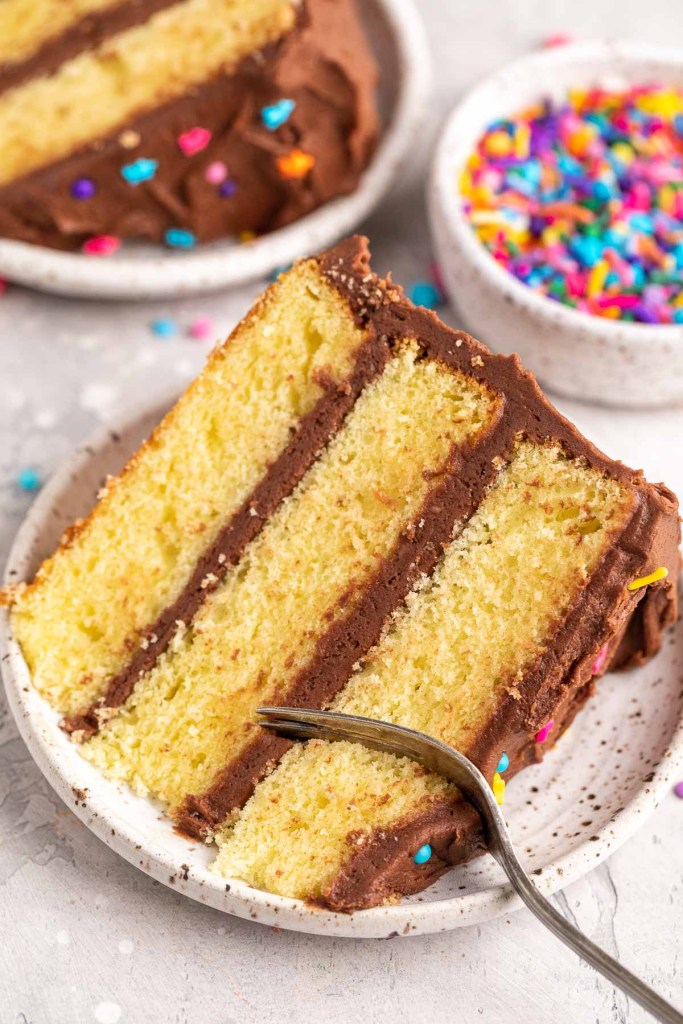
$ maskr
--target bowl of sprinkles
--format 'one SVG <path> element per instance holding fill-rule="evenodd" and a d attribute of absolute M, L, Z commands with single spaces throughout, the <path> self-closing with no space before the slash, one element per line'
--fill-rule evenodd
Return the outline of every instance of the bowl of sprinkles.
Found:
<path fill-rule="evenodd" d="M 610 405 L 652 407 L 683 401 L 683 52 L 626 43 L 593 42 L 556 47 L 517 61 L 474 89 L 449 117 L 436 152 L 429 189 L 430 219 L 444 284 L 470 331 L 494 348 L 517 352 L 548 388 L 565 395 Z"/>

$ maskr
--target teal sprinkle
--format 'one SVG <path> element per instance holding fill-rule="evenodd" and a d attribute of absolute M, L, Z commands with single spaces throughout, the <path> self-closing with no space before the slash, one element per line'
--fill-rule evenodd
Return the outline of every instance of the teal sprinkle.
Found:
<path fill-rule="evenodd" d="M 140 157 L 131 164 L 125 165 L 121 168 L 121 174 L 126 181 L 133 186 L 153 178 L 158 168 L 158 161 L 153 159 L 144 158 Z"/>
<path fill-rule="evenodd" d="M 41 480 L 37 471 L 29 466 L 20 470 L 17 477 L 17 482 L 20 488 L 25 491 L 30 493 L 38 491 L 41 486 Z"/>
<path fill-rule="evenodd" d="M 441 304 L 441 296 L 439 291 L 434 284 L 428 281 L 418 281 L 413 283 L 409 289 L 409 297 L 415 305 L 424 307 L 430 309 L 435 309 Z"/>
<path fill-rule="evenodd" d="M 505 772 L 509 766 L 510 762 L 509 757 L 505 751 L 501 756 L 496 769 L 496 772 L 501 774 Z"/>
<path fill-rule="evenodd" d="M 425 844 L 417 851 L 413 858 L 414 862 L 419 865 L 426 863 L 429 861 L 432 855 L 432 849 L 429 844 Z"/>
<path fill-rule="evenodd" d="M 197 243 L 195 235 L 189 230 L 180 228 L 170 228 L 165 233 L 164 238 L 167 245 L 173 248 L 190 249 L 194 247 Z"/>
<path fill-rule="evenodd" d="M 261 120 L 265 127 L 270 131 L 275 131 L 288 121 L 296 106 L 295 100 L 284 98 L 275 103 L 261 109 Z"/>

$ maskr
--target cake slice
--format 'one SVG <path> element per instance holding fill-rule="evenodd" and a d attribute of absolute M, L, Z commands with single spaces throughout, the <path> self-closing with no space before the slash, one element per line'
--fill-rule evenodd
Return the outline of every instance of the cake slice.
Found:
<path fill-rule="evenodd" d="M 230 234 L 268 231 L 293 221 L 334 196 L 353 191 L 373 151 L 378 130 L 375 96 L 377 69 L 353 0 L 31 0 L 2 0 L 0 14 L 0 236 L 56 247 L 103 251 L 90 241 L 103 236 L 145 238 L 182 248 Z"/>
<path fill-rule="evenodd" d="M 60 712 L 83 753 L 105 773 L 163 801 L 179 832 L 219 843 L 215 871 L 278 894 L 308 899 L 342 911 L 371 906 L 418 890 L 482 847 L 478 817 L 451 786 L 410 762 L 347 743 L 311 742 L 297 748 L 254 723 L 259 704 L 323 707 L 380 718 L 429 732 L 471 756 L 499 792 L 516 771 L 539 758 L 591 694 L 597 673 L 653 656 L 675 615 L 680 531 L 675 497 L 600 453 L 552 408 L 516 358 L 493 355 L 466 334 L 451 330 L 371 272 L 365 241 L 355 238 L 318 257 L 300 262 L 272 286 L 117 479 L 109 481 L 91 517 L 74 528 L 34 580 L 12 590 L 12 623 L 37 687 Z"/>

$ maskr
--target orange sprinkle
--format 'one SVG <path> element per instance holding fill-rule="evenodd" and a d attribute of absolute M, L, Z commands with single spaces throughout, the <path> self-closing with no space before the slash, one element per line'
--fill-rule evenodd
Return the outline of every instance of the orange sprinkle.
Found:
<path fill-rule="evenodd" d="M 590 223 L 594 220 L 594 215 L 589 209 L 572 203 L 559 201 L 545 204 L 541 207 L 541 214 L 544 216 L 548 215 L 556 217 L 568 218 L 585 224 Z"/>
<path fill-rule="evenodd" d="M 277 169 L 281 176 L 286 179 L 303 179 L 313 167 L 315 163 L 315 158 L 311 154 L 299 149 L 294 149 L 289 153 L 277 159 Z"/>

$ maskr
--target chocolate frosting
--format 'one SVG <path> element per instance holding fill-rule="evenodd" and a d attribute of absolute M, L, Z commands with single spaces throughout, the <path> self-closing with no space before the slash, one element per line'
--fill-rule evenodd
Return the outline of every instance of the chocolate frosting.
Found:
<path fill-rule="evenodd" d="M 66 158 L 0 187 L 0 236 L 63 249 L 77 249 L 90 237 L 101 234 L 161 241 L 169 227 L 190 230 L 199 242 L 245 232 L 265 233 L 299 219 L 331 198 L 354 191 L 374 149 L 379 129 L 374 95 L 378 70 L 360 25 L 354 0 L 304 0 L 293 31 L 185 96 L 140 115 L 108 137 L 96 140 Z M 56 63 L 72 56 L 77 27 L 36 55 L 32 75 L 53 71 Z M 277 159 L 298 148 L 314 157 L 315 163 L 304 179 L 286 179 L 278 172 Z M 283 98 L 293 99 L 297 105 L 287 122 L 273 133 L 261 123 L 261 109 Z M 151 180 L 132 186 L 121 176 L 121 167 L 140 157 L 157 159 L 159 168 Z M 140 5 L 125 3 L 97 19 L 96 40 L 121 27 L 114 20 L 139 16 Z M 178 136 L 198 125 L 213 133 L 208 147 L 190 158 L 178 148 Z M 227 164 L 229 187 L 209 183 L 205 177 L 207 166 L 216 161 Z M 95 183 L 95 195 L 87 200 L 75 198 L 70 191 L 75 181 L 86 177 Z M 156 0 L 145 12 L 165 5 Z"/>

